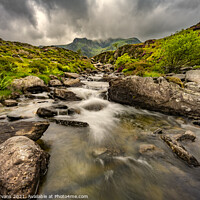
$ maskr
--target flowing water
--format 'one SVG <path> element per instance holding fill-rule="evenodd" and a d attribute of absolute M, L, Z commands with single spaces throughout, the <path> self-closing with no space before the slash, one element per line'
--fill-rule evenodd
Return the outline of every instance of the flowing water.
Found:
<path fill-rule="evenodd" d="M 69 89 L 84 99 L 79 102 L 61 102 L 79 111 L 77 114 L 70 116 L 56 116 L 58 118 L 88 122 L 89 128 L 82 128 L 66 127 L 52 123 L 39 142 L 51 155 L 48 173 L 39 188 L 39 195 L 78 195 L 88 195 L 88 199 L 93 200 L 177 200 L 196 200 L 200 199 L 200 169 L 196 168 L 190 167 L 181 160 L 177 158 L 163 141 L 157 136 L 151 133 L 158 128 L 162 128 L 179 132 L 179 131 L 192 130 L 197 134 L 197 139 L 194 143 L 188 142 L 184 144 L 188 151 L 191 152 L 200 162 L 200 129 L 194 126 L 188 121 L 182 118 L 164 115 L 159 113 L 142 110 L 107 101 L 104 97 L 108 87 L 108 83 L 98 81 L 98 77 L 89 79 L 91 81 L 82 81 L 86 84 L 80 88 Z M 27 100 L 23 99 L 17 111 L 30 118 L 26 120 L 38 120 L 39 118 L 35 115 L 37 108 L 52 105 L 54 100 Z M 143 154 L 139 152 L 140 146 L 144 144 L 154 144 L 158 149 L 156 154 Z M 2 110 L 2 116 L 15 109 L 9 109 Z M 108 154 L 104 153 L 107 149 Z"/>

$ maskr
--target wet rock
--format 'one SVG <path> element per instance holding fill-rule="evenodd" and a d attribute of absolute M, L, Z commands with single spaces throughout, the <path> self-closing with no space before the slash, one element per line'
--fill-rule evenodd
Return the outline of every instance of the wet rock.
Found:
<path fill-rule="evenodd" d="M 78 79 L 68 79 L 63 82 L 63 84 L 67 87 L 73 87 L 81 85 L 80 80 L 81 79 L 76 78 Z"/>
<path fill-rule="evenodd" d="M 0 136 L 0 143 L 4 142 L 5 141 L 11 137 L 16 136 L 25 136 L 35 141 L 42 137 L 43 133 L 46 131 L 49 126 L 49 123 L 45 121 L 37 122 L 23 121 L 19 121 L 21 122 L 1 122 L 0 125 L 0 131 L 1 129 Z"/>
<path fill-rule="evenodd" d="M 80 109 L 76 108 L 70 108 L 67 110 L 68 114 L 69 115 L 80 114 L 81 113 Z"/>
<path fill-rule="evenodd" d="M 9 139 L 0 145 L 0 195 L 9 195 L 12 197 L 8 199 L 13 199 L 14 195 L 21 195 L 25 198 L 22 199 L 29 199 L 28 196 L 33 195 L 37 193 L 38 185 L 40 181 L 42 176 L 44 176 L 47 171 L 49 159 L 49 154 L 45 152 L 34 142 L 28 138 L 23 136 L 16 136 L 18 137 L 13 137 Z"/>
<path fill-rule="evenodd" d="M 51 106 L 52 108 L 59 109 L 68 109 L 68 106 L 64 104 L 59 104 Z"/>
<path fill-rule="evenodd" d="M 7 118 L 7 116 L 5 115 L 1 115 L 0 118 L 0 120 L 3 120 Z"/>
<path fill-rule="evenodd" d="M 38 95 L 34 94 L 26 94 L 24 95 L 26 98 L 33 99 L 49 99 L 49 96 L 48 96 L 44 94 L 39 95 L 37 94 Z"/>
<path fill-rule="evenodd" d="M 60 80 L 56 79 L 52 80 L 49 81 L 49 86 L 54 87 L 58 87 L 63 85 Z"/>
<path fill-rule="evenodd" d="M 109 100 L 111 100 L 119 103 L 126 104 L 147 109 L 161 112 L 174 115 L 181 115 L 193 118 L 200 116 L 200 94 L 193 93 L 189 92 L 181 87 L 174 83 L 168 82 L 162 76 L 155 81 L 152 77 L 145 77 L 131 76 L 123 79 L 120 79 L 110 82 L 110 87 L 108 91 Z"/>
<path fill-rule="evenodd" d="M 40 117 L 44 118 L 49 117 L 53 117 L 57 115 L 58 115 L 58 113 L 55 109 L 51 107 L 47 107 L 43 108 L 42 107 L 37 110 L 37 115 Z"/>
<path fill-rule="evenodd" d="M 175 74 L 171 77 L 174 77 L 180 79 L 181 81 L 185 81 L 186 75 L 184 74 Z"/>
<path fill-rule="evenodd" d="M 79 127 L 88 127 L 89 125 L 89 124 L 85 122 L 75 121 L 66 120 L 60 119 L 53 119 L 50 121 L 56 122 L 58 124 L 66 126 Z"/>
<path fill-rule="evenodd" d="M 186 131 L 186 132 L 182 134 L 178 134 L 173 137 L 178 141 L 180 141 L 191 140 L 193 143 L 195 141 L 196 137 L 195 133 L 189 130 Z"/>
<path fill-rule="evenodd" d="M 154 134 L 162 134 L 163 132 L 164 131 L 160 128 L 156 129 L 153 133 Z"/>
<path fill-rule="evenodd" d="M 27 119 L 28 117 L 21 115 L 15 112 L 12 112 L 8 114 L 7 117 L 10 121 L 15 121 L 23 119 Z"/>
<path fill-rule="evenodd" d="M 140 155 L 141 154 L 150 156 L 163 155 L 164 153 L 165 152 L 161 149 L 152 144 L 141 144 L 139 148 Z"/>
<path fill-rule="evenodd" d="M 15 79 L 12 83 L 12 87 L 17 90 L 20 90 L 24 92 L 39 93 L 49 91 L 49 89 L 44 83 L 44 81 L 39 78 L 35 76 L 27 76 L 27 77 L 19 79 Z"/>
<path fill-rule="evenodd" d="M 4 104 L 0 103 L 0 108 L 4 106 L 2 105 Z"/>
<path fill-rule="evenodd" d="M 195 125 L 200 126 L 200 120 L 194 120 L 192 123 Z"/>
<path fill-rule="evenodd" d="M 68 115 L 68 110 L 59 110 L 58 113 L 58 115 Z"/>
<path fill-rule="evenodd" d="M 79 74 L 75 73 L 73 73 L 65 72 L 64 74 L 66 78 L 71 78 L 75 79 L 79 78 Z"/>
<path fill-rule="evenodd" d="M 116 148 L 108 147 L 100 147 L 102 148 L 97 148 L 92 151 L 92 155 L 94 158 L 103 160 L 106 163 L 108 163 L 113 161 L 114 157 L 121 156 L 125 155 L 124 154 L 124 150 Z"/>
<path fill-rule="evenodd" d="M 187 71 L 186 74 L 186 81 L 192 82 L 196 82 L 196 83 L 200 84 L 200 70 L 189 70 L 191 71 Z"/>
<path fill-rule="evenodd" d="M 167 135 L 162 135 L 161 138 L 163 141 L 167 143 L 167 144 L 176 155 L 181 159 L 185 161 L 188 165 L 192 165 L 192 166 L 196 167 L 200 166 L 200 165 L 196 158 L 192 155 L 180 144 L 175 140 L 169 136 Z"/>
<path fill-rule="evenodd" d="M 90 103 L 83 105 L 83 108 L 90 111 L 99 111 L 103 109 L 107 106 L 107 104 L 102 102 L 94 102 Z"/>
<path fill-rule="evenodd" d="M 81 99 L 80 97 L 76 96 L 77 95 L 72 92 L 65 89 L 55 89 L 53 93 L 54 98 L 56 98 L 67 101 L 80 101 Z"/>
<path fill-rule="evenodd" d="M 15 100 L 6 100 L 3 102 L 6 107 L 13 107 L 18 105 L 18 102 Z"/>

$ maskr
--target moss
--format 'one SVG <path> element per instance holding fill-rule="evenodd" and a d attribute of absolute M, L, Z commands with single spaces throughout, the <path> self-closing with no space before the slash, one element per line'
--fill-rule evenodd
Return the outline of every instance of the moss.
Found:
<path fill-rule="evenodd" d="M 176 77 L 166 77 L 166 79 L 170 82 L 176 83 L 177 84 L 183 88 L 184 88 L 183 82 L 178 78 Z"/>

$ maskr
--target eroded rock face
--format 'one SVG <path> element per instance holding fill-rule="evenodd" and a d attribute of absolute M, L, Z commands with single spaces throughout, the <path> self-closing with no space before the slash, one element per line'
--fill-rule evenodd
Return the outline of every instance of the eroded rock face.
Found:
<path fill-rule="evenodd" d="M 39 78 L 35 76 L 27 76 L 27 77 L 19 79 L 15 79 L 12 83 L 12 87 L 18 90 L 20 90 L 24 92 L 38 93 L 42 92 L 49 91 L 48 87 L 44 84 L 44 81 Z"/>
<path fill-rule="evenodd" d="M 135 76 L 131 76 L 126 78 L 113 81 L 110 82 L 110 87 L 108 93 L 109 99 L 116 102 L 130 105 L 147 109 L 175 115 L 181 115 L 189 117 L 200 117 L 200 94 L 193 93 L 188 91 L 181 88 L 176 84 L 167 82 L 162 76 L 156 80 L 150 77 L 144 77 L 146 78 Z"/>
<path fill-rule="evenodd" d="M 24 199 L 28 199 L 28 196 L 36 194 L 38 185 L 40 181 L 41 176 L 43 176 L 47 171 L 48 164 L 49 158 L 49 154 L 45 152 L 33 141 L 26 137 L 22 136 L 16 136 L 18 137 L 13 137 L 9 139 L 0 145 L 0 195 L 11 195 L 11 199 L 13 199 L 13 195 L 23 195 Z"/>
<path fill-rule="evenodd" d="M 25 136 L 35 141 L 42 137 L 43 133 L 46 131 L 49 126 L 49 123 L 44 121 L 38 122 L 20 121 L 22 122 L 9 123 L 11 122 L 1 122 L 0 125 L 0 131 L 1 129 L 0 136 L 0 143 L 2 143 L 11 137 L 16 136 Z"/>

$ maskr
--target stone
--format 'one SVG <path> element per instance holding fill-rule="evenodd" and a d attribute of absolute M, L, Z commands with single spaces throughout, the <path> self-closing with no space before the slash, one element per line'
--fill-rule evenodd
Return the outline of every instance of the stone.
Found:
<path fill-rule="evenodd" d="M 175 140 L 169 136 L 167 135 L 162 135 L 161 138 L 165 143 L 166 141 L 166 143 L 177 156 L 184 161 L 189 165 L 196 167 L 199 167 L 200 165 L 196 158 L 191 154 L 180 144 Z"/>
<path fill-rule="evenodd" d="M 27 119 L 28 117 L 21 115 L 14 111 L 14 112 L 9 113 L 7 116 L 7 117 L 9 120 L 10 121 L 15 121 L 23 119 Z"/>
<path fill-rule="evenodd" d="M 53 95 L 55 99 L 56 98 L 67 101 L 78 101 L 82 100 L 82 99 L 72 92 L 65 89 L 56 89 L 53 91 Z"/>
<path fill-rule="evenodd" d="M 51 80 L 58 79 L 58 77 L 54 75 L 49 75 L 49 77 Z"/>
<path fill-rule="evenodd" d="M 75 121 L 66 120 L 60 119 L 52 119 L 51 121 L 61 125 L 67 126 L 78 127 L 88 127 L 89 125 L 89 124 L 85 122 Z"/>
<path fill-rule="evenodd" d="M 2 143 L 11 137 L 16 136 L 25 136 L 32 140 L 36 141 L 41 138 L 43 134 L 48 128 L 50 124 L 48 122 L 44 121 L 38 121 L 33 122 L 29 121 L 21 121 L 19 122 L 0 122 L 0 131 L 1 129 L 0 136 L 0 143 Z"/>
<path fill-rule="evenodd" d="M 15 79 L 12 83 L 12 86 L 14 89 L 23 91 L 25 94 L 25 92 L 38 93 L 49 91 L 49 88 L 45 85 L 43 80 L 35 76 L 27 76 L 27 77 L 19 79 Z"/>
<path fill-rule="evenodd" d="M 25 96 L 24 94 L 25 98 L 34 99 L 49 99 L 49 96 L 45 94 L 25 94 Z"/>
<path fill-rule="evenodd" d="M 52 80 L 49 81 L 49 86 L 54 87 L 58 87 L 63 85 L 60 80 L 56 79 Z"/>
<path fill-rule="evenodd" d="M 192 123 L 197 126 L 200 126 L 200 120 L 194 120 Z"/>
<path fill-rule="evenodd" d="M 0 195 L 11 195 L 9 199 L 13 199 L 14 195 L 18 195 L 23 196 L 23 199 L 29 199 L 29 195 L 33 195 L 37 194 L 38 186 L 42 176 L 46 174 L 48 167 L 49 158 L 49 154 L 45 152 L 34 142 L 28 138 L 23 136 L 16 136 L 18 137 L 13 137 L 9 139 L 0 145 Z"/>
<path fill-rule="evenodd" d="M 157 156 L 162 156 L 164 153 L 165 152 L 161 149 L 152 144 L 141 144 L 139 147 L 139 153 L 145 156 L 145 155 L 148 156 L 152 156 L 150 157 Z"/>
<path fill-rule="evenodd" d="M 162 134 L 163 132 L 164 131 L 160 128 L 156 129 L 153 133 L 154 134 Z"/>
<path fill-rule="evenodd" d="M 18 105 L 18 102 L 15 100 L 6 100 L 2 103 L 7 107 L 13 107 Z"/>
<path fill-rule="evenodd" d="M 186 81 L 191 82 L 195 82 L 199 84 L 200 84 L 200 70 L 189 70 L 191 71 L 187 71 L 186 74 Z"/>
<path fill-rule="evenodd" d="M 106 106 L 107 108 L 107 104 L 103 102 L 94 102 L 87 104 L 83 105 L 83 108 L 90 111 L 99 111 L 105 108 Z"/>
<path fill-rule="evenodd" d="M 64 86 L 68 87 L 72 87 L 75 86 L 73 87 L 81 85 L 80 80 L 81 79 L 76 78 L 78 79 L 68 79 L 63 82 Z"/>
<path fill-rule="evenodd" d="M 109 100 L 124 104 L 130 105 L 141 108 L 160 112 L 168 114 L 176 115 L 180 115 L 192 118 L 199 117 L 200 115 L 200 94 L 192 92 L 188 92 L 188 90 L 182 88 L 175 83 L 167 82 L 165 78 L 161 77 L 155 80 L 151 77 L 130 76 L 125 78 L 115 80 L 110 82 L 110 86 L 108 90 L 108 96 Z"/>
<path fill-rule="evenodd" d="M 58 115 L 58 113 L 54 108 L 50 107 L 42 107 L 37 110 L 37 115 L 40 117 L 44 118 L 49 117 L 53 117 L 57 115 Z"/>
<path fill-rule="evenodd" d="M 59 109 L 68 109 L 68 106 L 64 104 L 59 104 L 51 106 L 52 108 Z"/>
<path fill-rule="evenodd" d="M 180 141 L 191 140 L 193 143 L 195 141 L 196 137 L 195 133 L 189 130 L 188 130 L 183 134 L 178 134 L 173 137 L 178 141 Z"/>
<path fill-rule="evenodd" d="M 70 108 L 67 110 L 68 114 L 69 115 L 80 114 L 81 112 L 81 110 L 77 108 Z"/>
<path fill-rule="evenodd" d="M 75 79 L 79 78 L 79 74 L 75 73 L 73 73 L 65 72 L 64 74 L 66 78 L 71 78 Z"/>
<path fill-rule="evenodd" d="M 175 74 L 171 77 L 174 77 L 180 79 L 182 81 L 184 81 L 186 77 L 186 75 L 184 74 Z"/>

